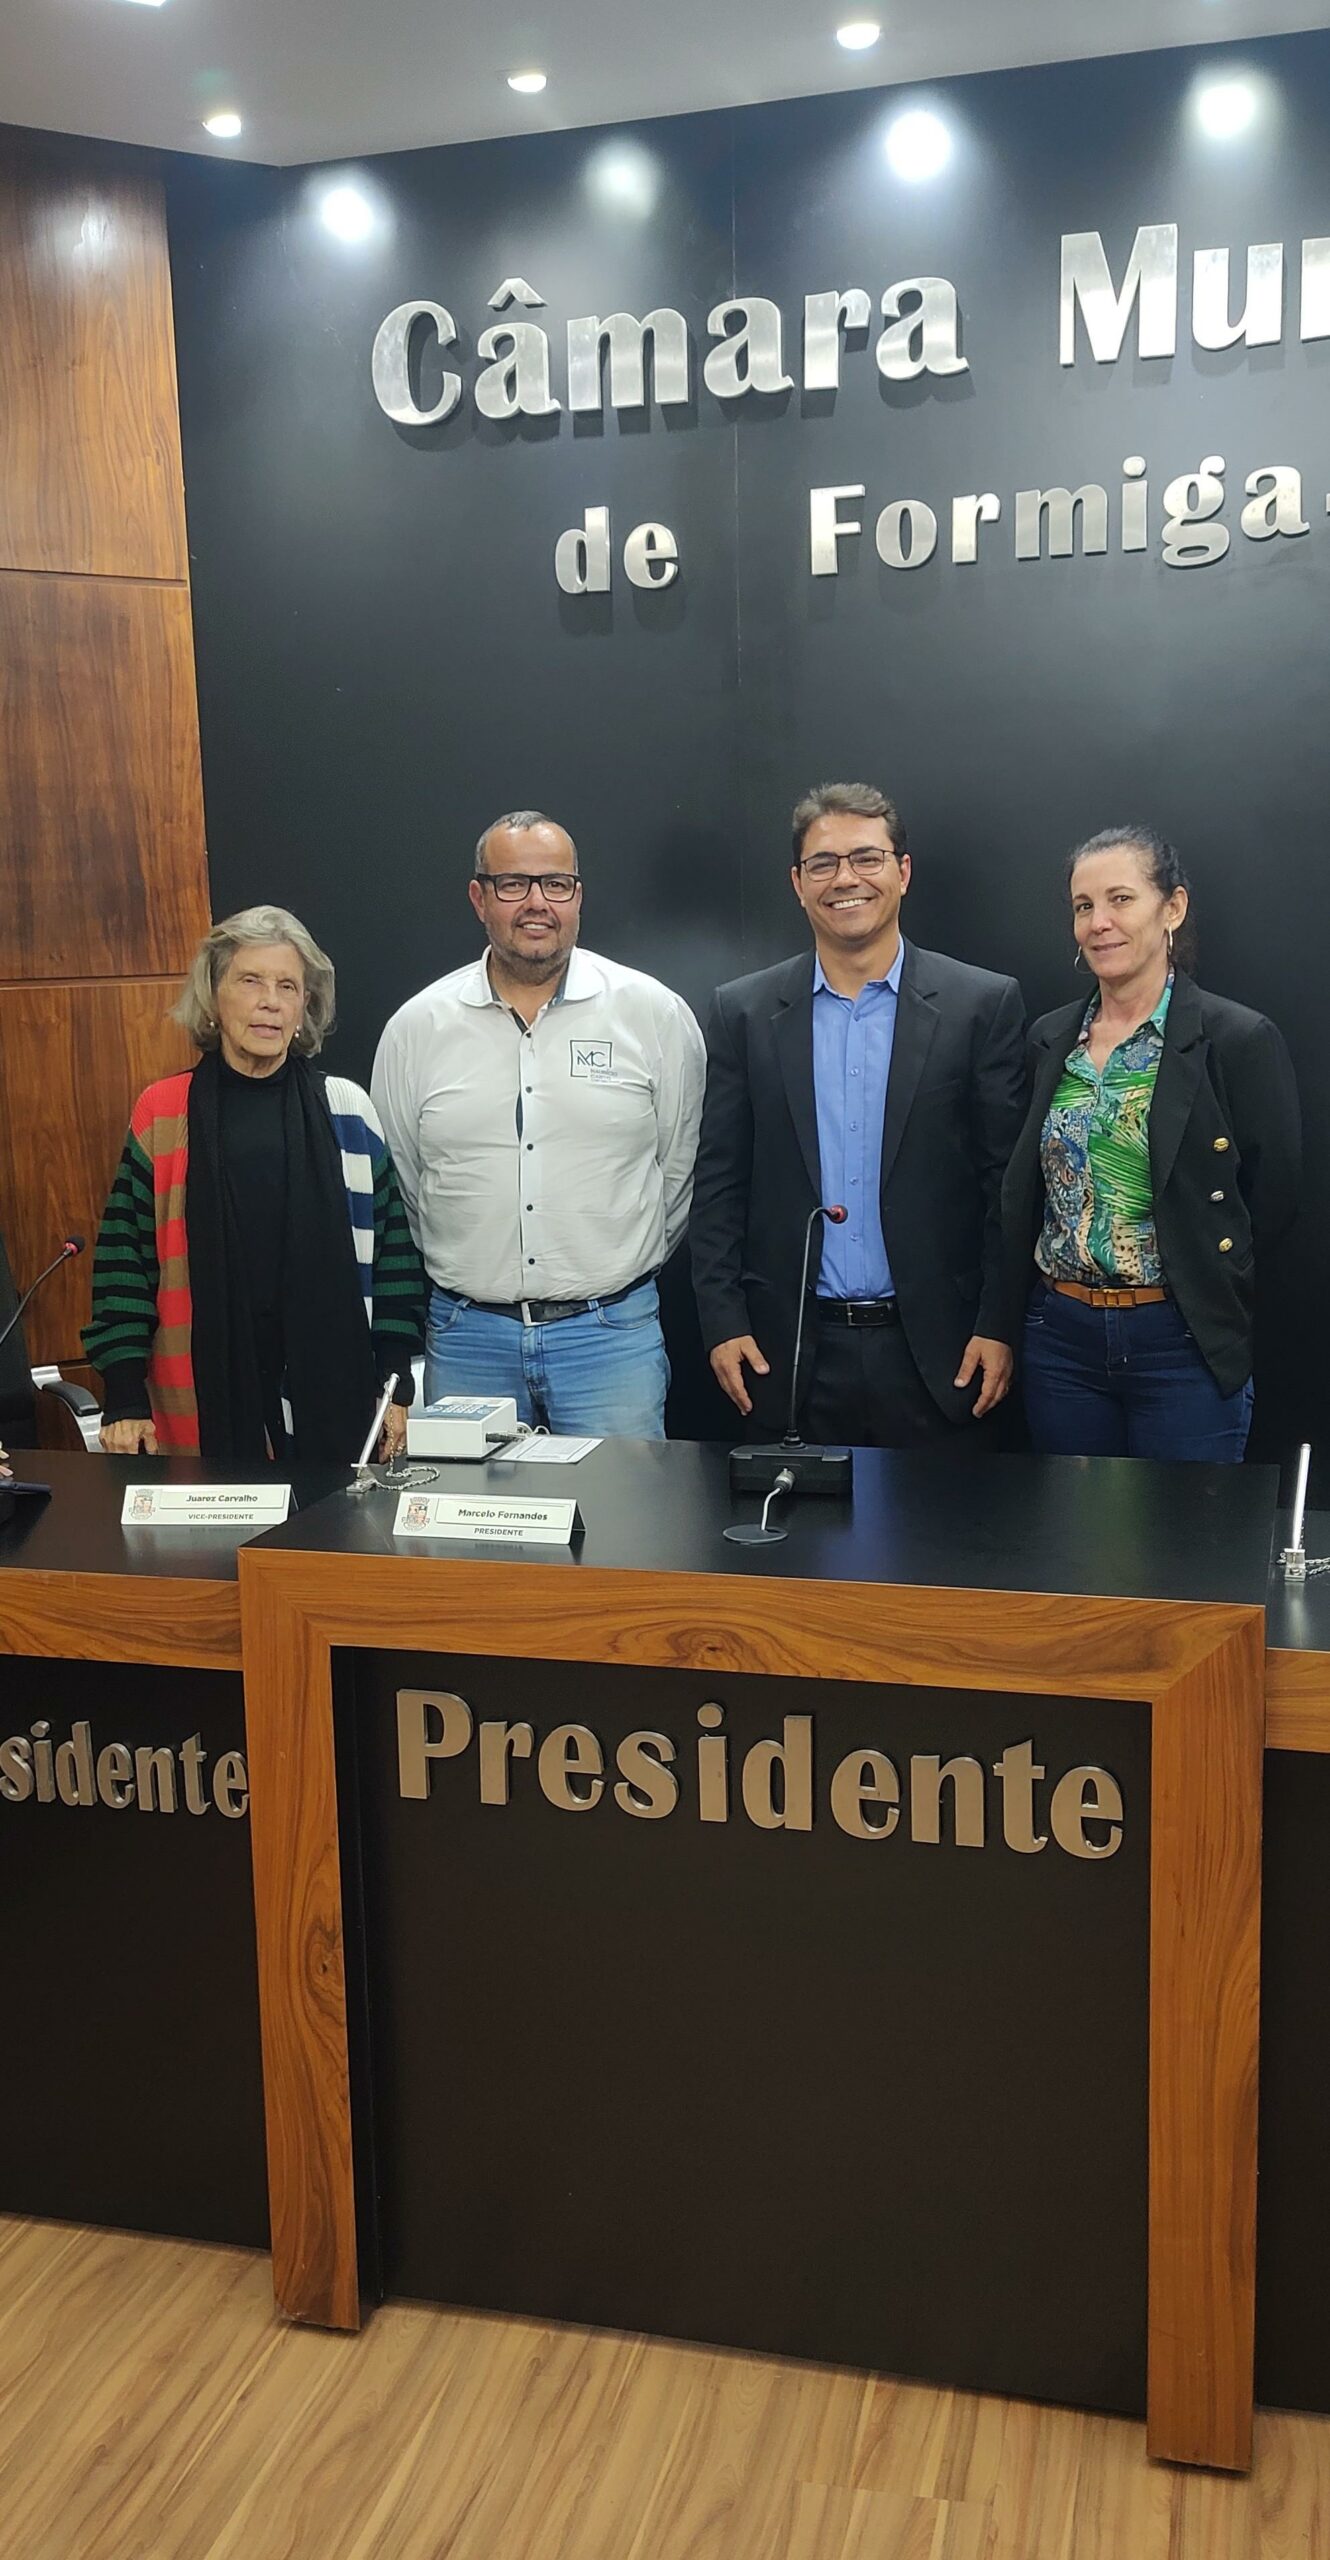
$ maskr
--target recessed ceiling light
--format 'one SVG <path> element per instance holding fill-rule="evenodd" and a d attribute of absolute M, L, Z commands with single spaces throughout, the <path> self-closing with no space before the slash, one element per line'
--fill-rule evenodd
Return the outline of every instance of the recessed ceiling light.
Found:
<path fill-rule="evenodd" d="M 507 84 L 511 90 L 523 95 L 536 95 L 543 91 L 547 84 L 547 76 L 543 71 L 531 70 L 507 76 Z"/>
<path fill-rule="evenodd" d="M 329 189 L 322 199 L 319 209 L 322 222 L 338 238 L 346 242 L 358 242 L 368 237 L 374 226 L 374 211 L 364 194 L 355 186 L 344 184 Z"/>
<path fill-rule="evenodd" d="M 163 0 L 139 0 L 139 5 L 143 5 L 157 7 L 163 5 Z"/>
<path fill-rule="evenodd" d="M 858 51 L 870 49 L 880 41 L 882 30 L 878 22 L 864 19 L 847 22 L 836 29 L 836 40 L 845 50 Z"/>
<path fill-rule="evenodd" d="M 1214 139 L 1229 139 L 1245 130 L 1255 116 L 1257 101 L 1254 85 L 1242 79 L 1211 82 L 1198 91 L 1196 102 L 1198 116 L 1204 130 Z"/>
<path fill-rule="evenodd" d="M 204 119 L 204 129 L 216 139 L 229 140 L 237 138 L 243 130 L 242 119 L 236 112 L 224 111 Z"/>
<path fill-rule="evenodd" d="M 940 117 L 924 108 L 899 115 L 888 128 L 885 145 L 888 161 L 894 173 L 903 180 L 914 182 L 928 179 L 938 174 L 950 158 L 952 150 L 952 136 Z"/>

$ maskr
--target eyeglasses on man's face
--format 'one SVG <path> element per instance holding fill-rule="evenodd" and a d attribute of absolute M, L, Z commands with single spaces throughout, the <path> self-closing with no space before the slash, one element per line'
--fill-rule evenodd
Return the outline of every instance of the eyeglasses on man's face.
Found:
<path fill-rule="evenodd" d="M 567 903 L 574 897 L 581 885 L 579 874 L 562 872 L 533 875 L 517 873 L 490 874 L 481 871 L 476 876 L 503 903 L 517 903 L 526 899 L 533 890 L 538 891 L 551 903 Z"/>
<path fill-rule="evenodd" d="M 801 859 L 797 866 L 811 882 L 826 883 L 835 877 L 842 864 L 847 864 L 855 875 L 866 879 L 879 875 L 889 859 L 898 859 L 893 850 L 876 846 L 863 846 L 841 854 L 823 851 Z"/>

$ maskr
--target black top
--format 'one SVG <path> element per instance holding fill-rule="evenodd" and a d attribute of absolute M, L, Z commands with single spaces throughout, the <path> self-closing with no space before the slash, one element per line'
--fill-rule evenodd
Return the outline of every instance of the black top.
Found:
<path fill-rule="evenodd" d="M 236 1578 L 236 1551 L 254 1532 L 225 1526 L 184 1529 L 120 1526 L 124 1489 L 129 1483 L 221 1483 L 228 1477 L 189 1458 L 114 1457 L 80 1452 L 15 1451 L 10 1460 L 15 1478 L 49 1486 L 48 1501 L 19 1498 L 13 1519 L 0 1527 L 0 1623 L 4 1614 L 3 1574 L 6 1568 L 91 1575 L 175 1577 L 231 1582 Z M 246 1472 L 243 1481 L 291 1482 L 296 1503 L 319 1501 L 347 1479 L 346 1469 L 325 1466 L 265 1467 Z"/>
<path fill-rule="evenodd" d="M 1164 1465 L 1140 1460 L 981 1455 L 962 1450 L 854 1451 L 854 1500 L 805 1499 L 772 1508 L 790 1532 L 782 1545 L 746 1547 L 724 1540 L 726 1522 L 758 1517 L 757 1498 L 731 1499 L 725 1447 L 612 1439 L 572 1468 L 492 1460 L 485 1466 L 441 1465 L 431 1491 L 577 1500 L 586 1534 L 570 1548 L 466 1547 L 391 1536 L 397 1496 L 384 1489 L 356 1502 L 337 1496 L 263 1536 L 262 1544 L 314 1552 L 381 1553 L 449 1555 L 582 1566 L 786 1579 L 1261 1605 L 1266 1599 L 1278 1478 L 1276 1469 Z"/>
<path fill-rule="evenodd" d="M 224 1173 L 244 1253 L 245 1275 L 251 1311 L 258 1325 L 278 1326 L 280 1342 L 281 1284 L 286 1215 L 286 1161 L 281 1093 L 289 1073 L 288 1059 L 268 1077 L 245 1076 L 219 1057 L 221 1145 Z"/>
<path fill-rule="evenodd" d="M 1267 1623 L 1267 1643 L 1271 1648 L 1330 1653 L 1330 1570 L 1301 1581 L 1286 1581 L 1276 1563 L 1270 1586 Z M 1304 1552 L 1309 1560 L 1330 1559 L 1330 1512 L 1306 1513 L 1304 1523 Z M 1291 1514 L 1283 1513 L 1278 1520 L 1275 1543 L 1276 1560 L 1291 1531 Z"/>
<path fill-rule="evenodd" d="M 1206 991 L 1179 970 L 1175 977 L 1149 1119 L 1149 1149 L 1154 1215 L 1164 1279 L 1223 1394 L 1235 1393 L 1251 1374 L 1255 1264 L 1259 1253 L 1289 1227 L 1300 1205 L 1300 1114 L 1292 1066 L 1282 1035 L 1266 1017 Z M 1012 1337 L 1016 1340 L 1034 1274 L 1034 1250 L 1045 1212 L 1040 1140 L 1048 1109 L 1084 1016 L 1084 997 L 1037 1020 L 1028 1039 L 1029 1102 L 1001 1192 Z"/>

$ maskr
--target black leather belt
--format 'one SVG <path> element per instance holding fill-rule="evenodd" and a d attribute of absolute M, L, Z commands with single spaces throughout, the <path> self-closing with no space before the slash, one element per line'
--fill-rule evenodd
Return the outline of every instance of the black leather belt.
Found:
<path fill-rule="evenodd" d="M 531 1299 L 513 1303 L 468 1301 L 477 1311 L 502 1317 L 530 1326 L 552 1323 L 582 1315 L 600 1306 L 612 1306 L 624 1300 L 655 1275 L 649 1274 L 614 1291 L 589 1298 L 566 1301 Z"/>
<path fill-rule="evenodd" d="M 898 1303 L 894 1296 L 875 1300 L 855 1301 L 818 1296 L 816 1303 L 818 1319 L 823 1323 L 853 1328 L 869 1328 L 893 1325 L 899 1322 Z"/>

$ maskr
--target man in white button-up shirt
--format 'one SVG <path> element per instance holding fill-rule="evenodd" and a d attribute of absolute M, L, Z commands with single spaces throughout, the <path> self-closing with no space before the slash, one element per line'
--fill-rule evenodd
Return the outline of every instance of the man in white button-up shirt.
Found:
<path fill-rule="evenodd" d="M 565 830 L 533 810 L 497 819 L 480 839 L 469 897 L 489 941 L 485 955 L 420 992 L 389 1021 L 371 1079 L 412 1226 L 433 1284 L 426 1357 L 426 1399 L 458 1392 L 515 1396 L 520 1418 L 562 1432 L 661 1437 L 668 1379 L 655 1276 L 686 1227 L 705 1070 L 703 1036 L 686 1004 L 656 980 L 576 947 L 583 895 L 575 847 Z"/>

